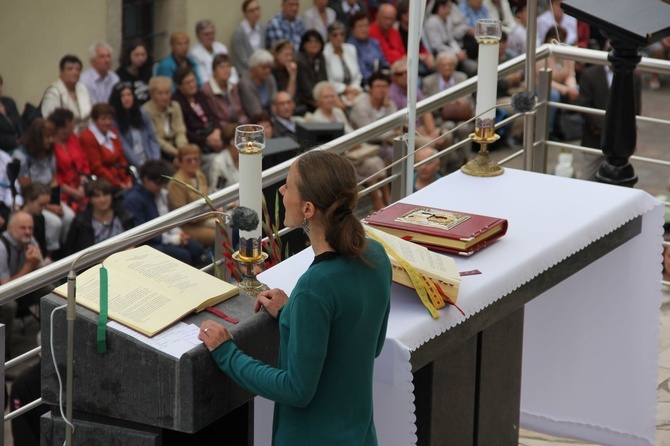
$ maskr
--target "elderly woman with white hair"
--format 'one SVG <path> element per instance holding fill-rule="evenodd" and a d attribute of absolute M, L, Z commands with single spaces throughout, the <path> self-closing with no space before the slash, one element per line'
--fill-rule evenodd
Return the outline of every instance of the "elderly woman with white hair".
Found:
<path fill-rule="evenodd" d="M 249 60 L 249 69 L 247 73 L 241 77 L 238 87 L 242 105 L 247 116 L 252 116 L 259 113 L 271 113 L 271 109 L 272 99 L 277 92 L 277 87 L 276 82 L 271 72 L 274 62 L 274 57 L 268 50 L 260 49 L 253 53 Z"/>
<path fill-rule="evenodd" d="M 161 151 L 161 157 L 172 162 L 177 153 L 177 148 L 188 144 L 187 134 L 182 111 L 180 105 L 175 101 L 171 101 L 172 91 L 172 81 L 169 77 L 161 76 L 155 76 L 149 82 L 149 87 L 150 100 L 143 105 L 143 107 L 149 116 L 151 120 Z"/>
<path fill-rule="evenodd" d="M 327 81 L 321 81 L 314 86 L 312 94 L 317 104 L 317 108 L 308 118 L 309 122 L 328 123 L 338 122 L 344 124 L 344 134 L 352 132 L 353 128 L 349 122 L 345 113 L 342 109 L 337 107 L 337 97 L 334 85 Z"/>
<path fill-rule="evenodd" d="M 316 84 L 313 89 L 313 96 L 317 104 L 317 109 L 306 117 L 306 121 L 318 123 L 343 123 L 345 134 L 352 132 L 353 128 L 349 122 L 344 111 L 336 106 L 337 102 L 337 97 L 334 85 L 325 80 Z M 386 177 L 384 161 L 378 156 L 379 146 L 367 144 L 362 144 L 346 151 L 344 155 L 354 164 L 357 178 L 360 181 L 369 177 L 374 176 L 366 182 L 371 185 Z M 371 194 L 373 209 L 379 210 L 388 204 L 390 197 L 390 191 L 387 184 Z"/>
<path fill-rule="evenodd" d="M 328 41 L 324 48 L 323 53 L 326 63 L 326 70 L 328 75 L 328 79 L 333 85 L 339 98 L 347 106 L 351 105 L 362 91 L 361 83 L 363 79 L 359 64 L 357 51 L 355 46 L 345 42 L 346 36 L 346 26 L 337 20 L 328 27 Z"/>

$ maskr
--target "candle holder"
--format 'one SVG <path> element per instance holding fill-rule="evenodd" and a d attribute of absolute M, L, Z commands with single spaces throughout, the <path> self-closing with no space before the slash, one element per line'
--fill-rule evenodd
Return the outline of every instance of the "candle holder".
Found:
<path fill-rule="evenodd" d="M 493 143 L 500 138 L 495 132 L 495 115 L 498 57 L 498 50 L 502 32 L 500 20 L 491 19 L 479 19 L 475 29 L 475 37 L 479 45 L 477 95 L 475 127 L 475 132 L 470 136 L 475 143 L 480 144 L 480 150 L 476 157 L 461 168 L 462 172 L 469 175 L 481 177 L 489 177 L 501 175 L 505 170 L 495 161 L 489 158 L 488 145 Z"/>
<path fill-rule="evenodd" d="M 239 153 L 240 205 L 255 211 L 257 215 L 261 216 L 262 190 L 262 151 L 265 146 L 265 131 L 262 125 L 241 125 L 236 128 L 235 137 L 235 145 Z M 262 234 L 260 227 L 251 231 L 240 231 L 239 250 L 233 254 L 233 258 L 238 264 L 244 275 L 244 279 L 237 285 L 245 293 L 255 297 L 262 291 L 270 289 L 267 285 L 260 282 L 256 277 L 255 268 L 266 260 L 268 255 L 262 251 Z"/>
<path fill-rule="evenodd" d="M 256 267 L 264 263 L 268 256 L 268 254 L 261 251 L 257 259 L 250 259 L 242 257 L 239 250 L 232 255 L 233 258 L 238 264 L 244 276 L 243 280 L 238 285 L 241 291 L 253 297 L 257 297 L 259 293 L 270 289 L 267 285 L 259 281 L 256 275 Z"/>
<path fill-rule="evenodd" d="M 486 177 L 498 176 L 504 173 L 504 169 L 494 160 L 489 157 L 487 146 L 498 140 L 501 137 L 495 133 L 495 127 L 479 127 L 475 126 L 475 133 L 469 134 L 474 142 L 480 144 L 480 149 L 476 157 L 468 162 L 468 163 L 460 168 L 462 172 L 471 176 Z"/>

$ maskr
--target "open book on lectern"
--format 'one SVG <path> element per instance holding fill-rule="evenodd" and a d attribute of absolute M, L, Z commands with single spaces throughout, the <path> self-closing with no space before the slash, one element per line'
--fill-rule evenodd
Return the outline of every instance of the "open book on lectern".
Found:
<path fill-rule="evenodd" d="M 108 272 L 108 317 L 147 336 L 151 337 L 191 313 L 202 311 L 206 308 L 226 300 L 239 292 L 237 287 L 175 259 L 149 246 L 142 246 L 116 253 L 104 260 L 103 264 Z M 76 299 L 77 303 L 95 312 L 99 312 L 100 292 L 99 272 L 102 265 L 97 265 L 78 275 L 76 283 Z M 67 297 L 67 283 L 55 289 L 55 293 L 63 297 Z"/>
<path fill-rule="evenodd" d="M 392 265 L 392 281 L 408 287 L 414 288 L 410 275 L 414 273 L 419 274 L 434 283 L 442 293 L 451 299 L 453 303 L 457 301 L 461 280 L 458 268 L 453 258 L 430 250 L 423 246 L 412 243 L 390 234 L 386 233 L 367 224 L 363 224 L 367 234 L 380 241 L 389 255 L 389 259 Z M 400 263 L 394 254 L 411 265 L 413 271 L 407 271 Z"/>

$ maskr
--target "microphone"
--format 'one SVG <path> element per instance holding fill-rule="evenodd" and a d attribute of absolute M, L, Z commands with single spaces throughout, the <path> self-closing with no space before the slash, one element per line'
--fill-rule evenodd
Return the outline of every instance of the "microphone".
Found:
<path fill-rule="evenodd" d="M 238 206 L 233 211 L 228 214 L 224 214 L 224 218 L 229 225 L 234 229 L 238 229 L 242 231 L 251 231 L 257 228 L 259 224 L 259 215 L 253 210 L 243 206 Z"/>
<path fill-rule="evenodd" d="M 531 111 L 535 108 L 536 102 L 535 96 L 532 92 L 528 91 L 522 91 L 516 93 L 512 95 L 511 100 L 511 106 L 515 112 L 520 113 L 527 113 Z"/>

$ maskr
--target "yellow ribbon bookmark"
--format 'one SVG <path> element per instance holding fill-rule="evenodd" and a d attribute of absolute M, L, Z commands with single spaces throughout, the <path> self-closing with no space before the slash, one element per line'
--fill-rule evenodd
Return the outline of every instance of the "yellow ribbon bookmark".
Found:
<path fill-rule="evenodd" d="M 445 301 L 437 290 L 436 286 L 432 281 L 427 279 L 416 271 L 412 265 L 399 255 L 381 239 L 370 231 L 366 231 L 368 236 L 380 243 L 384 248 L 388 254 L 392 256 L 402 267 L 408 275 L 423 304 L 428 310 L 434 319 L 440 318 L 440 313 L 436 310 L 445 306 Z"/>

